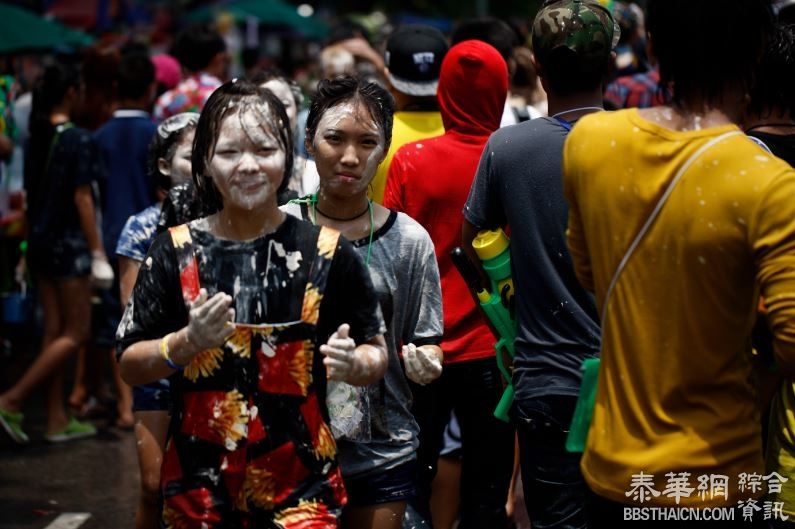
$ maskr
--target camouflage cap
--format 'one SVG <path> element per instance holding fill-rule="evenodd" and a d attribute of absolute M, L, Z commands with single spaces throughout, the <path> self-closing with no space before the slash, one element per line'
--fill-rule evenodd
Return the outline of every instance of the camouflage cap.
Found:
<path fill-rule="evenodd" d="M 532 44 L 534 53 L 540 62 L 544 62 L 546 56 L 555 49 L 562 47 L 568 48 L 580 57 L 585 68 L 590 64 L 600 67 L 609 56 L 610 51 L 617 45 L 620 35 L 620 28 L 608 10 L 594 0 L 554 0 L 545 2 L 534 19 L 532 30 Z"/>

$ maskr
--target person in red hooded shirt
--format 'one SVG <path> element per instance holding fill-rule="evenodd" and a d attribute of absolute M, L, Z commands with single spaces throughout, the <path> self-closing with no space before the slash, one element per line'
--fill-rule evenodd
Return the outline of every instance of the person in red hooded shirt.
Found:
<path fill-rule="evenodd" d="M 443 299 L 444 331 L 441 347 L 444 352 L 444 370 L 440 378 L 425 387 L 415 386 L 413 410 L 420 426 L 418 500 L 412 505 L 421 516 L 428 517 L 429 492 L 450 411 L 454 410 L 461 429 L 462 465 L 460 529 L 507 527 L 505 505 L 513 463 L 513 427 L 494 419 L 492 413 L 502 394 L 502 386 L 493 348 L 494 338 L 474 302 L 465 282 L 452 263 L 449 252 L 461 241 L 462 213 L 484 147 L 490 135 L 499 128 L 508 89 L 508 71 L 506 63 L 496 49 L 482 41 L 468 40 L 453 46 L 442 63 L 437 95 L 445 129 L 444 135 L 407 144 L 396 152 L 389 170 L 384 202 L 385 207 L 404 212 L 419 222 L 429 233 L 433 241 L 440 272 Z"/>

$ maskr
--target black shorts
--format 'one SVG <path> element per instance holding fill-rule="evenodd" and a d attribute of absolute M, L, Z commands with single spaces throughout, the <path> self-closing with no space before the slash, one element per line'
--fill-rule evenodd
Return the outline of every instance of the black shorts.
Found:
<path fill-rule="evenodd" d="M 364 475 L 343 479 L 349 500 L 347 506 L 352 507 L 363 507 L 393 502 L 406 501 L 416 496 L 416 459 L 388 470 L 376 469 Z"/>
<path fill-rule="evenodd" d="M 91 255 L 85 238 L 81 232 L 71 232 L 50 240 L 40 240 L 30 238 L 27 253 L 27 266 L 35 276 L 58 279 L 62 279 L 87 276 L 91 271 Z"/>

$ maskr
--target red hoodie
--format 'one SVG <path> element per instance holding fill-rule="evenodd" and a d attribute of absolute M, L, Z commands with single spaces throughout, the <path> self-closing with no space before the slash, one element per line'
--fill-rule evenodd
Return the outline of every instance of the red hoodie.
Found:
<path fill-rule="evenodd" d="M 390 166 L 383 205 L 389 208 L 404 212 L 424 226 L 433 240 L 440 272 L 444 315 L 444 335 L 441 345 L 446 362 L 457 362 L 494 356 L 493 344 L 495 340 L 474 303 L 466 285 L 450 259 L 450 251 L 461 244 L 462 212 L 484 147 L 490 135 L 499 128 L 508 90 L 508 73 L 506 63 L 496 49 L 482 42 L 471 40 L 462 42 L 451 48 L 442 63 L 437 95 L 446 132 L 441 136 L 407 144 L 397 151 Z"/>

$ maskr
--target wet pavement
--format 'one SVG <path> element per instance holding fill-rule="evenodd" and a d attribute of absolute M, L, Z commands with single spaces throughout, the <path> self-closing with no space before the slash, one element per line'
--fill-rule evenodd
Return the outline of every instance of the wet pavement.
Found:
<path fill-rule="evenodd" d="M 134 436 L 131 432 L 108 429 L 100 431 L 98 437 L 54 445 L 34 440 L 29 446 L 19 449 L 4 443 L 0 448 L 0 529 L 46 529 L 62 513 L 87 513 L 91 516 L 79 526 L 55 524 L 52 529 L 80 528 L 85 529 L 132 528 L 138 489 L 138 470 Z"/>
<path fill-rule="evenodd" d="M 133 527 L 139 485 L 138 466 L 133 433 L 108 426 L 107 420 L 94 423 L 101 429 L 97 437 L 51 445 L 43 440 L 44 410 L 41 391 L 25 405 L 25 430 L 31 437 L 31 444 L 21 448 L 11 444 L 0 429 L 0 529 L 127 529 Z M 31 352 L 23 355 L 5 350 L 0 356 L 0 392 L 8 387 L 32 359 Z M 74 373 L 71 363 L 64 368 L 64 373 Z M 68 380 L 64 387 L 70 388 L 71 384 Z"/>

